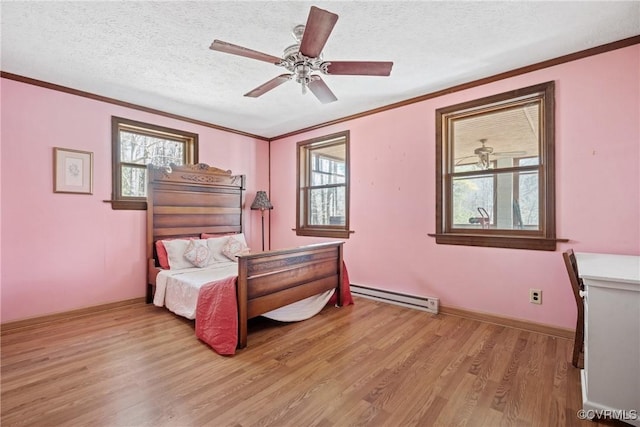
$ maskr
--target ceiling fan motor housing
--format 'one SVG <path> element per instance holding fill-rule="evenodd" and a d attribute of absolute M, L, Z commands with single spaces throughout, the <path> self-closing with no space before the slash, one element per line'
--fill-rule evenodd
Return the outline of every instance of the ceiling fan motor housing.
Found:
<path fill-rule="evenodd" d="M 479 141 L 481 142 L 482 146 L 475 149 L 474 152 L 477 155 L 487 155 L 493 153 L 493 147 L 489 147 L 485 146 L 487 139 L 480 139 Z"/>
<path fill-rule="evenodd" d="M 282 61 L 278 65 L 283 67 L 294 75 L 298 83 L 309 83 L 312 71 L 319 71 L 324 74 L 328 74 L 328 67 L 331 63 L 322 61 L 322 52 L 316 57 L 311 59 L 300 52 L 300 45 L 305 29 L 305 25 L 298 25 L 292 30 L 292 34 L 298 43 L 291 45 L 284 49 Z"/>

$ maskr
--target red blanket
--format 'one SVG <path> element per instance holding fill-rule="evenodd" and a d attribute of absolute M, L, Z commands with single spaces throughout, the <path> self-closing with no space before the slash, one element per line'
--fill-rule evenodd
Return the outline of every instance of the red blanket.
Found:
<path fill-rule="evenodd" d="M 200 290 L 198 298 L 196 311 L 195 330 L 197 338 L 208 344 L 213 350 L 222 355 L 234 355 L 238 342 L 238 321 L 236 291 L 236 275 L 204 285 Z M 341 299 L 342 305 L 353 305 L 353 299 L 350 291 L 349 280 L 346 265 L 343 264 L 343 282 Z M 327 304 L 337 304 L 337 295 L 334 293 Z"/>
<path fill-rule="evenodd" d="M 238 341 L 238 321 L 236 291 L 236 275 L 204 285 L 200 290 L 197 303 L 195 327 L 196 336 L 209 345 L 218 353 L 222 355 L 231 355 L 235 353 Z"/>
<path fill-rule="evenodd" d="M 352 296 L 350 290 L 350 281 L 348 276 L 348 272 L 345 264 L 343 261 L 343 283 L 341 295 L 341 301 L 342 305 L 350 305 L 354 304 Z M 337 302 L 337 295 L 335 292 L 330 299 L 327 304 L 335 305 Z"/>

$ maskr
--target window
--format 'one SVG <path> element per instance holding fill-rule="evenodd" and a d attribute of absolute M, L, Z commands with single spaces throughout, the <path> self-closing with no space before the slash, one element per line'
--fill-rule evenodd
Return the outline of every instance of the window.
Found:
<path fill-rule="evenodd" d="M 297 157 L 297 218 L 296 235 L 327 237 L 349 238 L 349 131 L 339 133 L 298 143 Z"/>
<path fill-rule="evenodd" d="M 436 194 L 436 243 L 546 250 L 556 250 L 555 228 L 554 155 L 554 82 L 538 85 L 436 110 L 436 139 L 437 143 L 436 170 L 437 189 Z"/>
<path fill-rule="evenodd" d="M 172 163 L 179 165 L 197 163 L 198 143 L 198 135 L 182 131 L 157 126 L 116 117 L 112 117 L 112 161 L 113 191 L 111 203 L 113 209 L 146 209 L 146 169 L 148 164 L 159 166 L 168 166 Z"/>

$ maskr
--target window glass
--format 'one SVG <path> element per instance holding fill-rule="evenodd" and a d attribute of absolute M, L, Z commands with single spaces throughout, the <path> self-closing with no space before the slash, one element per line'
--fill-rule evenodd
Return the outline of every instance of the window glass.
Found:
<path fill-rule="evenodd" d="M 437 163 L 436 236 L 437 243 L 553 250 L 555 246 L 554 136 L 554 83 L 550 82 L 436 110 Z"/>
<path fill-rule="evenodd" d="M 184 164 L 185 156 L 185 140 L 174 140 L 167 138 L 156 137 L 124 130 L 120 130 L 121 158 L 121 162 L 133 163 L 142 165 L 153 164 L 157 166 L 168 166 L 172 163 L 180 165 Z"/>
<path fill-rule="evenodd" d="M 113 187 L 112 208 L 117 209 L 146 209 L 147 165 L 164 166 L 190 164 L 197 164 L 197 146 L 198 136 L 195 134 L 115 117 L 112 119 L 113 179 Z"/>
<path fill-rule="evenodd" d="M 306 235 L 330 237 L 348 237 L 349 233 L 348 222 L 348 132 L 341 133 L 298 143 L 298 182 L 297 225 L 296 230 L 298 235 Z"/>
<path fill-rule="evenodd" d="M 466 228 L 472 228 L 485 227 L 490 224 L 490 220 L 493 215 L 489 215 L 489 212 L 493 213 L 494 191 L 494 177 L 490 175 L 466 177 L 455 178 L 453 182 L 453 222 L 455 227 Z"/>
<path fill-rule="evenodd" d="M 452 159 L 454 172 L 460 172 L 464 170 L 481 170 L 513 167 L 512 159 L 519 156 L 526 156 L 536 163 L 539 158 L 541 140 L 539 135 L 540 117 L 540 104 L 538 100 L 532 101 L 526 99 L 520 102 L 509 103 L 504 106 L 491 108 L 483 114 L 481 111 L 473 114 L 463 114 L 459 117 L 451 117 L 451 133 L 453 153 Z"/>

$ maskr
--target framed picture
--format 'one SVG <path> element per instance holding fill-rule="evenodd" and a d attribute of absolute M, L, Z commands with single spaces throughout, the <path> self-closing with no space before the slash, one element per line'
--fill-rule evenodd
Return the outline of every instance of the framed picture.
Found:
<path fill-rule="evenodd" d="M 84 151 L 54 147 L 54 192 L 59 193 L 69 193 L 92 194 L 93 188 L 93 153 Z"/>

